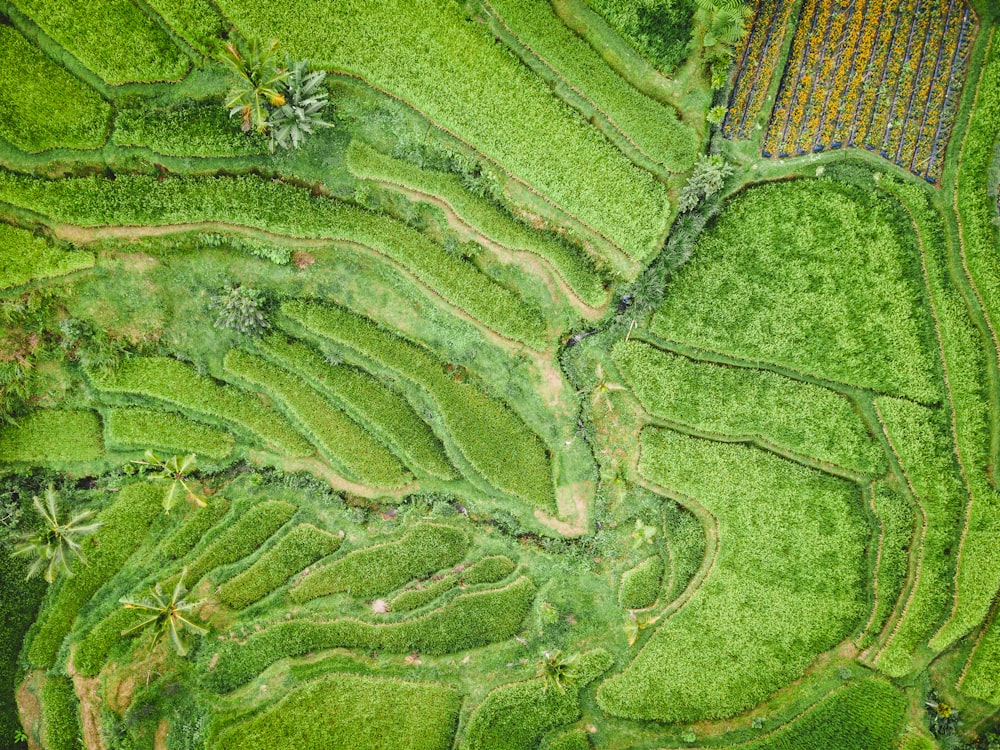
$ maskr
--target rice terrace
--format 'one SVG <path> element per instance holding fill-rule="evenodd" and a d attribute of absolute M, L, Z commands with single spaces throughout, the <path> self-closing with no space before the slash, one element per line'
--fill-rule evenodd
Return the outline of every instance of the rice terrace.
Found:
<path fill-rule="evenodd" d="M 978 0 L 0 0 L 0 750 L 671 750 L 1000 750 L 1000 1 Z"/>

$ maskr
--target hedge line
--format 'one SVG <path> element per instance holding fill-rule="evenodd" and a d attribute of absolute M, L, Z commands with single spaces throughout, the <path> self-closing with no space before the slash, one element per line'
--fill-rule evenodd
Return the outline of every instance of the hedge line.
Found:
<path fill-rule="evenodd" d="M 88 565 L 74 565 L 74 576 L 63 578 L 57 589 L 50 590 L 31 636 L 26 656 L 30 664 L 37 667 L 49 667 L 53 664 L 62 641 L 69 633 L 80 607 L 87 603 L 104 583 L 114 576 L 128 559 L 142 544 L 152 522 L 162 511 L 163 487 L 148 483 L 135 483 L 124 487 L 111 504 L 99 514 L 97 519 L 103 524 L 83 546 Z"/>
<path fill-rule="evenodd" d="M 469 23 L 461 6 L 434 0 L 417 0 L 399 6 L 350 0 L 333 15 L 308 0 L 291 0 L 277 5 L 267 0 L 225 0 L 218 5 L 243 33 L 283 38 L 292 57 L 306 57 L 318 66 L 357 73 L 373 84 L 398 95 L 490 157 L 571 214 L 600 231 L 641 262 L 658 249 L 669 214 L 668 190 L 648 173 L 638 168 L 575 112 L 551 96 L 549 88 L 477 24 Z"/>
<path fill-rule="evenodd" d="M 19 463 L 58 468 L 95 460 L 104 455 L 100 421 L 94 412 L 78 410 L 39 409 L 30 413 L 16 425 L 8 425 L 0 428 L 0 463 Z"/>
<path fill-rule="evenodd" d="M 266 445 L 286 456 L 299 457 L 312 455 L 313 449 L 282 416 L 269 409 L 257 399 L 248 398 L 246 394 L 234 388 L 221 385 L 210 378 L 198 375 L 190 366 L 168 357 L 136 357 L 125 360 L 116 370 L 105 372 L 89 372 L 88 376 L 97 389 L 105 392 L 144 397 L 172 405 L 196 418 L 230 425 L 257 438 Z"/>
<path fill-rule="evenodd" d="M 79 716 L 79 702 L 71 678 L 59 676 L 51 676 L 46 679 L 41 688 L 40 694 L 46 750 L 78 750 L 82 745 L 82 729 Z"/>
<path fill-rule="evenodd" d="M 542 735 L 553 727 L 574 721 L 581 716 L 579 690 L 610 667 L 612 659 L 607 652 L 599 649 L 580 656 L 577 668 L 579 675 L 576 679 L 568 680 L 563 692 L 549 685 L 542 678 L 502 686 L 491 691 L 473 713 L 466 728 L 461 750 L 531 750 L 538 747 Z"/>
<path fill-rule="evenodd" d="M 411 481 L 412 477 L 396 457 L 341 410 L 324 398 L 299 377 L 260 357 L 235 349 L 225 355 L 223 366 L 226 373 L 249 385 L 260 389 L 274 399 L 282 411 L 286 413 L 335 468 L 342 470 L 351 478 L 376 487 L 397 487 Z"/>
<path fill-rule="evenodd" d="M 604 710 L 616 716 L 671 722 L 727 717 L 743 711 L 801 675 L 818 653 L 832 647 L 855 628 L 864 613 L 862 588 L 865 584 L 865 548 L 868 532 L 855 485 L 743 445 L 710 442 L 659 429 L 647 428 L 641 435 L 640 473 L 680 496 L 699 500 L 717 521 L 719 542 L 711 572 L 686 605 L 662 624 L 624 672 L 602 683 L 597 700 Z M 808 513 L 803 510 L 802 498 L 809 498 Z"/>
<path fill-rule="evenodd" d="M 199 221 L 226 222 L 289 235 L 353 242 L 372 248 L 406 268 L 430 289 L 483 324 L 502 335 L 541 349 L 546 345 L 546 324 L 541 312 L 484 273 L 473 264 L 456 257 L 423 234 L 390 217 L 376 214 L 336 199 L 317 196 L 307 190 L 252 176 L 224 177 L 192 177 L 160 179 L 143 175 L 118 175 L 113 181 L 100 176 L 46 180 L 0 171 L 0 200 L 49 216 L 53 219 L 83 226 L 130 225 L 163 225 Z"/>
<path fill-rule="evenodd" d="M 536 588 L 530 578 L 520 577 L 503 588 L 462 594 L 451 599 L 439 609 L 412 619 L 394 623 L 374 624 L 348 618 L 324 622 L 301 620 L 279 622 L 251 635 L 243 642 L 230 640 L 220 644 L 215 670 L 207 674 L 208 684 L 220 692 L 228 692 L 246 683 L 272 663 L 284 658 L 300 656 L 317 650 L 338 647 L 375 650 L 399 654 L 415 651 L 431 655 L 440 655 L 483 646 L 510 638 L 518 631 L 530 611 Z M 212 649 L 204 649 L 201 656 L 212 658 Z"/>
<path fill-rule="evenodd" d="M 388 388 L 364 371 L 345 365 L 331 365 L 313 348 L 301 342 L 289 340 L 278 334 L 260 341 L 259 347 L 262 354 L 286 369 L 304 378 L 312 387 L 336 400 L 355 420 L 369 428 L 388 443 L 397 454 L 410 466 L 442 479 L 456 478 L 455 470 L 449 463 L 443 447 L 428 425 L 419 417 L 406 399 Z"/>
<path fill-rule="evenodd" d="M 166 32 L 160 27 L 134 3 L 127 0 L 78 0 L 70 4 L 57 0 L 16 0 L 15 5 L 53 39 L 109 84 L 132 82 L 174 81 L 182 77 L 189 68 L 188 61 Z"/>
<path fill-rule="evenodd" d="M 792 380 L 768 371 L 723 366 L 695 361 L 657 349 L 639 340 L 618 343 L 613 350 L 615 364 L 646 410 L 652 415 L 682 423 L 703 430 L 731 436 L 760 436 L 770 442 L 814 458 L 874 476 L 884 473 L 887 461 L 880 447 L 869 435 L 858 413 L 846 397 L 819 386 Z"/>
<path fill-rule="evenodd" d="M 352 596 L 365 599 L 386 594 L 412 579 L 419 578 L 456 563 L 461 560 L 469 546 L 469 538 L 461 531 L 452 527 L 428 523 L 419 523 L 409 528 L 399 539 L 353 551 L 325 566 L 313 570 L 291 589 L 291 600 L 302 603 L 318 597 L 345 591 Z"/>
<path fill-rule="evenodd" d="M 86 251 L 68 251 L 53 245 L 27 231 L 0 222 L 0 289 L 7 289 L 20 286 L 32 281 L 65 275 L 80 269 L 93 267 L 95 261 L 93 253 Z M 0 26 L 0 36 L 5 27 Z"/>
<path fill-rule="evenodd" d="M 551 234 L 533 231 L 483 198 L 478 197 L 465 189 L 458 175 L 421 169 L 413 164 L 384 155 L 361 141 L 353 140 L 350 144 L 346 156 L 347 167 L 356 177 L 392 182 L 436 197 L 447 203 L 460 219 L 478 232 L 506 247 L 535 254 L 552 264 L 561 277 L 586 304 L 597 307 L 603 304 L 607 296 L 599 275 L 590 259 L 578 247 Z"/>
<path fill-rule="evenodd" d="M 696 133 L 679 120 L 676 110 L 652 99 L 631 86 L 613 70 L 590 44 L 567 27 L 546 0 L 488 0 L 488 5 L 492 6 L 519 39 L 554 68 L 569 85 L 580 91 L 598 110 L 603 117 L 611 122 L 648 158 L 674 173 L 685 172 L 692 167 L 700 146 Z"/>
<path fill-rule="evenodd" d="M 299 524 L 267 550 L 250 567 L 222 585 L 217 593 L 220 602 L 233 609 L 242 609 L 259 600 L 310 564 L 336 551 L 341 545 L 340 539 L 310 524 Z"/>
<path fill-rule="evenodd" d="M 206 548 L 187 567 L 186 585 L 191 589 L 205 575 L 218 567 L 235 562 L 251 554 L 261 546 L 293 516 L 297 507 L 290 503 L 279 501 L 263 501 L 255 504 L 243 513 L 208 544 Z"/>
<path fill-rule="evenodd" d="M 656 600 L 660 593 L 664 567 L 662 559 L 659 555 L 652 555 L 627 571 L 622 576 L 618 594 L 620 605 L 627 609 L 641 609 L 651 606 Z"/>
<path fill-rule="evenodd" d="M 159 154 L 182 157 L 222 157 L 249 156 L 267 153 L 268 148 L 264 139 L 253 134 L 248 135 L 240 130 L 238 118 L 232 120 L 218 103 L 169 109 L 152 107 L 146 102 L 138 105 L 122 107 L 116 111 L 112 141 L 115 145 L 147 147 Z"/>
<path fill-rule="evenodd" d="M 182 523 L 172 532 L 161 540 L 156 551 L 169 560 L 178 560 L 192 550 L 204 536 L 228 511 L 230 507 L 230 501 L 217 495 L 206 498 L 207 506 L 203 508 L 191 507 Z"/>
<path fill-rule="evenodd" d="M 354 748 L 358 750 L 385 750 L 404 747 L 413 750 L 450 750 L 462 700 L 454 690 L 437 684 L 407 682 L 364 675 L 332 674 L 294 689 L 276 703 L 249 719 L 228 727 L 218 735 L 213 747 L 223 750 L 258 750 L 262 748 L 293 747 L 297 750 L 326 750 L 330 748 Z"/>
<path fill-rule="evenodd" d="M 175 453 L 191 453 L 217 460 L 224 459 L 232 453 L 235 442 L 231 435 L 213 427 L 193 422 L 178 414 L 139 408 L 114 408 L 107 411 L 105 425 L 108 443 L 122 450 L 138 450 L 150 448 Z"/>
<path fill-rule="evenodd" d="M 895 224 L 901 209 L 889 196 L 828 180 L 800 179 L 752 186 L 728 202 L 718 220 L 699 239 L 693 259 L 680 269 L 653 321 L 652 330 L 663 338 L 726 353 L 748 360 L 775 363 L 811 375 L 929 403 L 939 403 L 943 389 L 935 356 L 933 323 L 923 302 L 922 273 L 911 230 L 904 234 Z"/>
<path fill-rule="evenodd" d="M 312 334 L 348 347 L 427 391 L 437 404 L 444 426 L 465 458 L 488 483 L 537 507 L 554 512 L 556 507 L 549 457 L 542 441 L 505 405 L 489 397 L 473 385 L 457 382 L 442 371 L 442 363 L 426 350 L 379 327 L 368 319 L 338 307 L 299 300 L 283 303 L 281 309 L 289 318 Z"/>
<path fill-rule="evenodd" d="M 111 108 L 97 93 L 57 64 L 10 26 L 0 26 L 0 102 L 0 136 L 22 151 L 35 153 L 58 147 L 81 149 L 99 148 L 106 139 Z"/>
<path fill-rule="evenodd" d="M 908 401 L 886 397 L 875 399 L 890 438 L 928 519 L 921 552 L 922 565 L 919 579 L 908 603 L 905 615 L 897 625 L 892 641 L 878 656 L 876 665 L 890 676 L 899 677 L 913 669 L 912 658 L 917 649 L 925 644 L 947 615 L 952 600 L 954 561 L 959 532 L 958 528 L 967 496 L 955 459 L 945 414 L 937 413 Z"/>

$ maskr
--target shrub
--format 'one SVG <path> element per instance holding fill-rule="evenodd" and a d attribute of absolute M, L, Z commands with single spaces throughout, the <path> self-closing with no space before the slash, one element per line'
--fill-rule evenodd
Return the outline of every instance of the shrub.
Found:
<path fill-rule="evenodd" d="M 172 81 L 179 79 L 189 69 L 188 61 L 166 32 L 135 4 L 126 0 L 87 0 L 68 7 L 58 0 L 19 0 L 17 7 L 60 45 L 109 84 L 136 82 Z"/>
<path fill-rule="evenodd" d="M 300 620 L 279 622 L 250 635 L 245 642 L 229 641 L 219 644 L 216 669 L 207 675 L 208 683 L 218 691 L 227 692 L 246 683 L 272 663 L 284 658 L 302 656 L 313 651 L 335 647 L 369 649 L 399 654 L 416 651 L 432 656 L 480 647 L 510 638 L 520 629 L 531 608 L 536 588 L 530 578 L 520 577 L 503 588 L 459 594 L 431 612 L 400 622 L 375 624 L 347 618 L 323 622 Z"/>
<path fill-rule="evenodd" d="M 375 487 L 397 487 L 405 484 L 413 478 L 396 457 L 343 412 L 321 396 L 299 377 L 266 360 L 238 350 L 230 350 L 224 358 L 224 368 L 227 373 L 269 394 L 303 431 L 324 457 L 336 468 L 345 472 L 350 477 Z"/>
<path fill-rule="evenodd" d="M 89 379 L 99 391 L 142 397 L 175 406 L 194 418 L 234 426 L 288 457 L 299 457 L 311 455 L 313 450 L 285 419 L 255 399 L 248 399 L 246 395 L 234 388 L 221 385 L 210 378 L 199 376 L 191 367 L 176 360 L 164 357 L 135 357 L 124 362 L 113 372 L 88 372 Z"/>
<path fill-rule="evenodd" d="M 686 57 L 688 44 L 691 38 L 694 20 L 695 0 L 657 0 L 647 3 L 636 3 L 631 0 L 587 0 L 588 4 L 600 13 L 616 31 L 641 53 L 653 61 L 656 66 L 666 73 L 671 73 Z"/>
<path fill-rule="evenodd" d="M 247 337 L 258 337 L 267 331 L 271 326 L 265 311 L 266 300 L 264 295 L 260 290 L 239 285 L 228 285 L 218 294 L 213 296 L 210 301 L 210 309 L 218 313 L 213 324 L 218 329 L 235 330 L 239 335 Z"/>
<path fill-rule="evenodd" d="M 0 77 L 4 81 L 0 91 L 0 136 L 22 151 L 39 152 L 55 148 L 95 149 L 101 146 L 107 137 L 110 107 L 96 92 L 53 61 L 10 26 L 0 26 Z"/>
<path fill-rule="evenodd" d="M 105 425 L 108 443 L 117 448 L 127 450 L 152 449 L 183 453 L 191 453 L 218 460 L 224 459 L 232 453 L 234 442 L 233 436 L 218 429 L 191 421 L 179 414 L 138 408 L 114 408 L 107 411 Z"/>
<path fill-rule="evenodd" d="M 412 468 L 416 468 L 442 479 L 452 479 L 456 475 L 439 440 L 406 399 L 388 388 L 364 371 L 344 365 L 332 365 L 315 350 L 304 343 L 288 340 L 278 334 L 261 341 L 258 346 L 261 353 L 282 367 L 299 375 L 318 391 L 333 398 L 355 420 L 384 440 Z"/>
<path fill-rule="evenodd" d="M 287 61 L 288 75 L 281 85 L 285 93 L 285 102 L 273 108 L 268 118 L 271 153 L 277 145 L 284 149 L 298 149 L 307 136 L 320 129 L 334 126 L 321 118 L 328 103 L 328 94 L 321 87 L 326 75 L 325 71 L 309 71 L 307 60 L 293 62 Z"/>
<path fill-rule="evenodd" d="M 522 499 L 539 508 L 554 512 L 556 508 L 548 454 L 541 440 L 527 428 L 517 415 L 471 384 L 457 382 L 442 373 L 442 363 L 424 349 L 378 327 L 372 321 L 337 307 L 296 300 L 284 303 L 281 309 L 289 318 L 312 334 L 346 346 L 424 389 L 431 395 L 440 411 L 443 424 L 464 457 L 491 485 Z"/>
<path fill-rule="evenodd" d="M 200 233 L 197 238 L 200 245 L 208 247 L 228 247 L 255 257 L 267 260 L 277 265 L 288 265 L 292 260 L 292 252 L 289 248 L 271 241 L 265 241 L 250 237 L 233 234 L 226 235 L 214 233 Z"/>
<path fill-rule="evenodd" d="M 345 591 L 352 596 L 365 599 L 389 593 L 411 579 L 418 578 L 458 562 L 464 556 L 469 544 L 468 537 L 463 532 L 451 527 L 427 523 L 418 523 L 396 540 L 353 551 L 329 564 L 312 571 L 290 591 L 293 601 L 304 602 L 317 597 Z"/>
<path fill-rule="evenodd" d="M 88 565 L 80 568 L 73 577 L 64 579 L 59 588 L 49 593 L 27 646 L 27 657 L 30 664 L 37 667 L 48 667 L 52 665 L 62 641 L 69 633 L 80 607 L 89 601 L 101 586 L 118 572 L 132 554 L 142 545 L 152 521 L 161 513 L 162 488 L 146 483 L 135 483 L 124 487 L 111 504 L 98 515 L 97 520 L 103 524 L 84 547 Z"/>
<path fill-rule="evenodd" d="M 295 688 L 275 704 L 253 717 L 226 728 L 219 735 L 214 747 L 226 750 L 239 750 L 266 747 L 292 746 L 302 750 L 322 750 L 335 747 L 350 747 L 359 750 L 378 750 L 395 747 L 417 750 L 450 750 L 462 701 L 454 690 L 434 683 L 416 683 L 356 674 L 333 674 Z"/>
<path fill-rule="evenodd" d="M 679 211 L 683 213 L 694 209 L 701 201 L 706 200 L 717 193 L 722 189 L 725 179 L 732 175 L 734 169 L 723 160 L 722 156 L 713 156 L 699 155 L 691 175 L 688 179 L 681 192 L 678 205 Z"/>
<path fill-rule="evenodd" d="M 444 202 L 464 222 L 480 233 L 504 247 L 536 254 L 552 264 L 561 277 L 587 305 L 596 306 L 603 304 L 607 296 L 598 273 L 587 255 L 577 247 L 554 235 L 532 230 L 487 200 L 468 191 L 458 175 L 426 170 L 382 154 L 360 141 L 352 140 L 346 155 L 347 166 L 356 177 L 380 181 L 391 186 L 398 185 Z"/>
<path fill-rule="evenodd" d="M 186 581 L 193 587 L 204 575 L 221 566 L 235 562 L 253 553 L 284 525 L 295 514 L 296 506 L 283 501 L 263 501 L 255 504 L 245 511 L 232 523 L 226 526 L 187 567 Z M 174 577 L 166 587 L 172 584 Z"/>
<path fill-rule="evenodd" d="M 852 402 L 843 395 L 806 382 L 796 381 L 768 371 L 723 366 L 708 362 L 698 362 L 654 347 L 641 341 L 618 342 L 613 351 L 616 366 L 646 410 L 654 416 L 730 437 L 758 439 L 872 476 L 880 475 L 886 469 L 884 453 L 868 432 Z"/>
<path fill-rule="evenodd" d="M 658 554 L 647 558 L 637 565 L 625 572 L 622 576 L 618 595 L 621 606 L 627 609 L 641 609 L 651 606 L 656 600 L 660 592 L 664 569 L 663 562 Z"/>
<path fill-rule="evenodd" d="M 100 423 L 96 413 L 88 411 L 41 409 L 32 412 L 15 426 L 0 427 L 0 462 L 27 464 L 59 468 L 96 460 L 105 454 Z"/>
<path fill-rule="evenodd" d="M 588 750 L 592 747 L 587 734 L 583 729 L 575 729 L 556 736 L 542 746 L 544 750 Z"/>
<path fill-rule="evenodd" d="M 341 545 L 340 539 L 309 524 L 299 524 L 265 552 L 250 567 L 222 585 L 218 593 L 219 601 L 233 609 L 242 609 L 259 600 L 310 564 L 336 551 Z"/>
<path fill-rule="evenodd" d="M 856 486 L 746 446 L 705 441 L 664 430 L 648 428 L 642 432 L 639 470 L 643 476 L 682 498 L 694 498 L 718 521 L 718 546 L 709 576 L 683 607 L 662 623 L 624 672 L 602 683 L 597 697 L 602 709 L 616 716 L 674 722 L 731 716 L 744 710 L 801 675 L 818 653 L 834 646 L 850 633 L 863 613 L 861 592 L 864 581 L 866 525 L 859 511 Z M 809 498 L 809 513 L 803 513 L 802 498 Z"/>
<path fill-rule="evenodd" d="M 41 688 L 42 720 L 44 728 L 45 746 L 48 750 L 77 750 L 81 746 L 82 732 L 79 717 L 79 702 L 71 680 L 66 677 L 52 676 L 47 678 Z"/>

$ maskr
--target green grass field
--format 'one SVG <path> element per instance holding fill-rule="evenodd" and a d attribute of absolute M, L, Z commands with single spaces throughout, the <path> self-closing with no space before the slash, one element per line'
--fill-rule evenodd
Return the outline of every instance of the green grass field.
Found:
<path fill-rule="evenodd" d="M 340 0 L 0 0 L 0 748 L 20 750 L 644 750 L 997 750 L 1000 746 L 1000 194 L 1000 12 L 983 0 L 540 0 Z"/>

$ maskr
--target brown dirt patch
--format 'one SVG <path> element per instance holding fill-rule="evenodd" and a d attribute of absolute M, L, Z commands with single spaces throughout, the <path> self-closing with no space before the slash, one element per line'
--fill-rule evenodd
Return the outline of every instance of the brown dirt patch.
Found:
<path fill-rule="evenodd" d="M 34 670 L 19 687 L 16 693 L 16 701 L 19 715 L 22 726 L 28 737 L 28 744 L 29 750 L 41 750 L 42 745 L 40 740 L 41 728 L 41 705 L 38 694 L 45 681 L 45 675 L 43 670 Z"/>
<path fill-rule="evenodd" d="M 100 679 L 96 677 L 92 678 L 85 678 L 78 674 L 73 665 L 73 659 L 72 654 L 67 664 L 67 671 L 72 679 L 75 690 L 80 702 L 80 713 L 82 721 L 85 747 L 89 750 L 106 750 L 101 727 L 101 715 L 102 701 L 100 693 Z"/>
<path fill-rule="evenodd" d="M 166 740 L 169 729 L 169 724 L 167 719 L 161 719 L 156 731 L 154 738 L 154 750 L 167 750 Z"/>

